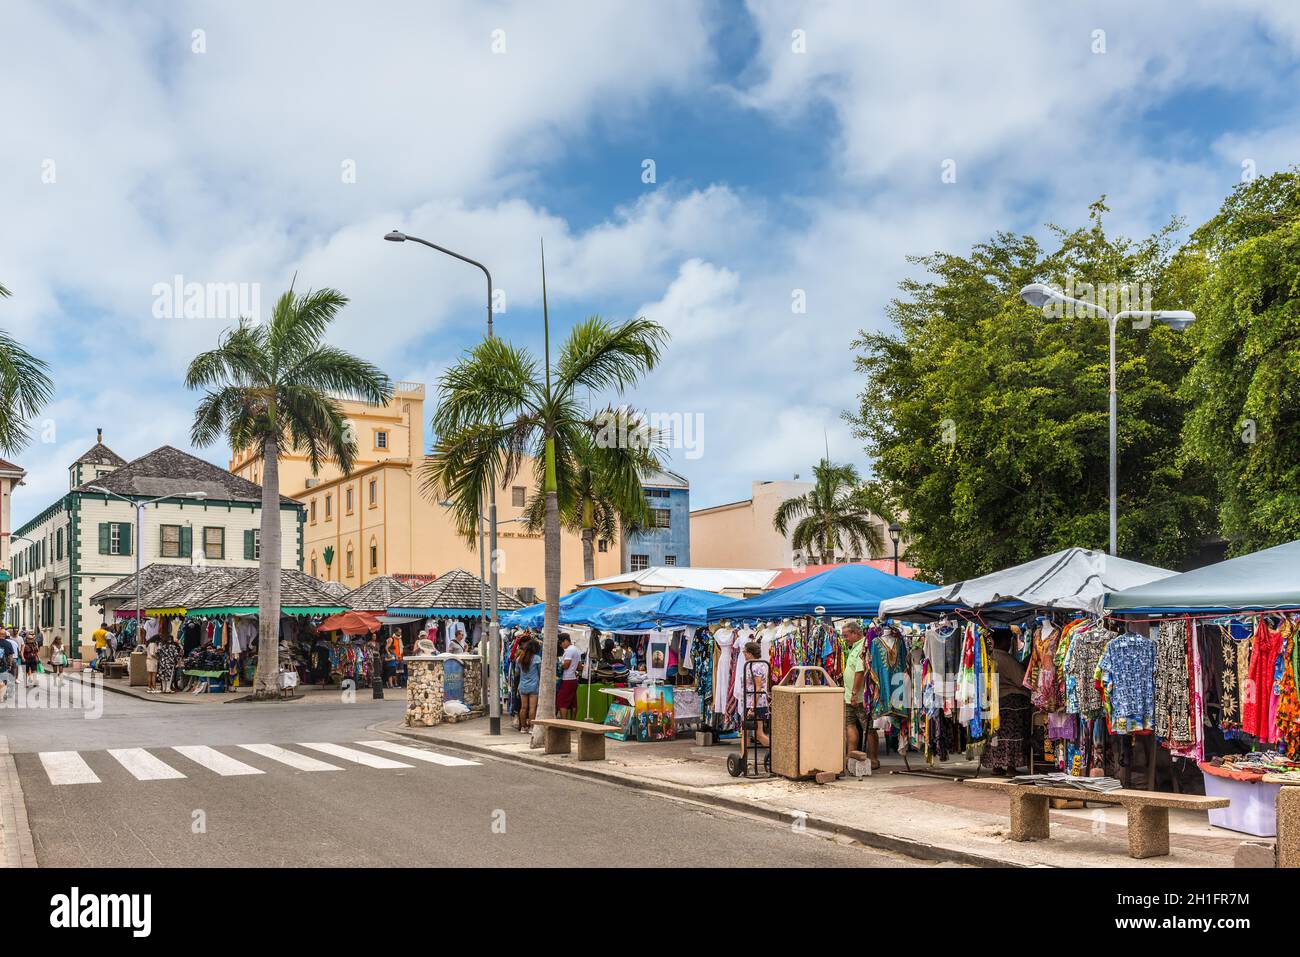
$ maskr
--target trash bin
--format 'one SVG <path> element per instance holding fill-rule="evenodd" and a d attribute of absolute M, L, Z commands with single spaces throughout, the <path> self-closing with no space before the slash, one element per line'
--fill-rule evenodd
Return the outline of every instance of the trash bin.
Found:
<path fill-rule="evenodd" d="M 128 658 L 128 686 L 132 687 L 147 685 L 147 665 L 145 649 L 142 645 L 137 645 Z"/>
<path fill-rule="evenodd" d="M 774 773 L 792 779 L 808 778 L 822 772 L 841 773 L 844 769 L 844 704 L 843 689 L 835 684 L 821 667 L 797 667 L 788 672 L 771 692 L 771 768 Z"/>

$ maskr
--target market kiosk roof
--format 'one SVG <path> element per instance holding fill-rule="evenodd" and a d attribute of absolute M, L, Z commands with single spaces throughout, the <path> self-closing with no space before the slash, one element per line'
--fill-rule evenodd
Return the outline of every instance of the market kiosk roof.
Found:
<path fill-rule="evenodd" d="M 444 617 L 449 618 L 478 617 L 482 601 L 487 601 L 490 609 L 491 588 L 478 577 L 458 568 L 444 574 L 399 599 L 399 603 L 388 609 L 388 615 L 412 618 Z M 516 610 L 524 607 L 522 602 L 498 589 L 498 610 Z"/>
<path fill-rule="evenodd" d="M 833 617 L 874 617 L 885 599 L 932 590 L 935 586 L 906 578 L 895 576 L 864 564 L 844 564 L 775 590 L 745 600 L 715 603 L 709 610 L 708 621 L 731 620 L 763 620 L 824 614 Z"/>
<path fill-rule="evenodd" d="M 625 603 L 629 598 L 597 587 L 587 587 L 563 596 L 559 601 L 559 623 L 566 625 L 591 625 L 593 616 L 606 609 Z M 544 602 L 502 615 L 501 621 L 504 626 L 538 628 L 543 626 L 546 606 Z"/>
<path fill-rule="evenodd" d="M 212 591 L 188 608 L 189 612 L 208 616 L 257 614 L 259 610 L 259 568 L 241 569 L 226 583 Z M 285 569 L 281 571 L 281 614 L 290 616 L 317 615 L 330 615 L 349 609 L 344 600 L 325 591 L 313 577 L 297 570 Z"/>
<path fill-rule="evenodd" d="M 683 588 L 648 594 L 608 607 L 592 616 L 591 626 L 602 631 L 619 632 L 633 632 L 655 630 L 661 627 L 699 627 L 707 624 L 709 607 L 721 598 L 717 593 L 690 588 Z"/>
<path fill-rule="evenodd" d="M 1027 608 L 1058 609 L 1102 615 L 1105 596 L 1109 593 L 1174 576 L 1172 571 L 1112 556 L 1100 551 L 1075 547 L 986 575 L 938 588 L 928 593 L 891 599 L 881 603 L 880 614 L 886 617 L 931 618 L 957 610 L 975 611 L 996 617 L 1023 614 Z"/>
<path fill-rule="evenodd" d="M 1123 613 L 1227 612 L 1300 608 L 1300 539 L 1226 561 L 1123 590 L 1107 596 L 1105 603 L 1107 610 Z"/>
<path fill-rule="evenodd" d="M 382 613 L 392 606 L 399 603 L 414 590 L 408 585 L 391 576 L 377 576 L 354 590 L 345 592 L 344 598 L 352 609 Z"/>

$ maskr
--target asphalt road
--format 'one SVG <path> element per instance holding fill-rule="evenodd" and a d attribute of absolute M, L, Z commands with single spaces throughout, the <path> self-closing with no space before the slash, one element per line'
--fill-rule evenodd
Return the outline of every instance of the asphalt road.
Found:
<path fill-rule="evenodd" d="M 821 835 L 616 786 L 490 759 L 464 764 L 467 756 L 370 729 L 401 714 L 402 700 L 306 701 L 283 704 L 173 705 L 108 693 L 99 717 L 88 720 L 74 710 L 0 710 L 0 734 L 7 735 L 22 787 L 40 866 L 528 866 L 780 866 L 809 867 L 920 866 L 909 858 L 836 842 Z M 417 752 L 384 750 L 384 742 Z"/>

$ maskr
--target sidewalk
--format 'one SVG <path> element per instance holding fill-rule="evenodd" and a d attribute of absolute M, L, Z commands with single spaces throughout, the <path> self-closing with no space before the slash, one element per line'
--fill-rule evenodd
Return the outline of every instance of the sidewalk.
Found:
<path fill-rule="evenodd" d="M 1010 813 L 1005 795 L 971 788 L 950 780 L 896 773 L 905 767 L 896 753 L 882 758 L 882 768 L 863 780 L 840 780 L 827 785 L 773 778 L 758 781 L 729 777 L 725 759 L 737 746 L 697 747 L 693 737 L 672 742 L 646 743 L 607 741 L 607 761 L 579 763 L 574 755 L 545 755 L 529 748 L 529 737 L 519 733 L 504 718 L 502 735 L 490 737 L 486 718 L 428 728 L 408 728 L 400 721 L 385 724 L 382 729 L 447 747 L 586 776 L 598 780 L 792 822 L 803 818 L 808 826 L 843 834 L 867 845 L 932 860 L 987 866 L 1147 867 L 1232 867 L 1236 851 L 1243 842 L 1266 843 L 1272 841 L 1211 827 L 1204 812 L 1170 810 L 1171 855 L 1138 861 L 1128 857 L 1125 809 L 1099 806 L 1051 812 L 1052 836 L 1049 841 L 1020 843 L 1006 840 Z M 973 771 L 971 763 L 954 761 L 941 766 L 944 770 Z"/>
<path fill-rule="evenodd" d="M 143 701 L 171 704 L 210 705 L 227 704 L 248 701 L 251 697 L 251 687 L 244 687 L 222 693 L 209 692 L 195 695 L 189 692 L 177 692 L 167 695 L 150 693 L 145 686 L 130 686 L 127 678 L 108 678 L 88 669 L 80 672 L 66 674 L 68 680 L 89 683 L 91 676 L 100 677 L 104 690 L 133 697 Z M 289 704 L 304 700 L 343 700 L 343 690 L 337 685 L 318 686 L 299 684 L 292 698 L 278 699 L 275 703 Z M 357 698 L 370 698 L 372 694 L 370 686 L 359 686 L 351 692 Z M 385 688 L 386 696 L 405 696 L 405 688 Z"/>

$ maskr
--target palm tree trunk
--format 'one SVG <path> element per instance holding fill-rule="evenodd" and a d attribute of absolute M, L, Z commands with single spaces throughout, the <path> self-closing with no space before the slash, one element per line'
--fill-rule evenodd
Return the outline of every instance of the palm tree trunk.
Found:
<path fill-rule="evenodd" d="M 546 459 L 544 543 L 544 564 L 545 604 L 542 659 L 537 718 L 554 718 L 556 687 L 555 671 L 558 647 L 558 605 L 560 597 L 561 557 L 560 521 L 555 476 L 554 449 L 553 440 L 548 439 L 546 445 Z M 533 745 L 540 743 L 541 728 L 533 736 Z"/>
<path fill-rule="evenodd" d="M 257 667 L 254 684 L 254 697 L 275 696 L 278 670 L 278 635 L 281 605 L 281 542 L 280 497 L 278 485 L 278 440 L 272 436 L 263 442 L 263 476 L 260 539 L 259 583 L 259 643 Z"/>
<path fill-rule="evenodd" d="M 584 527 L 581 532 L 584 573 L 583 581 L 591 581 L 596 577 L 594 566 L 594 544 L 595 530 L 590 527 Z"/>

